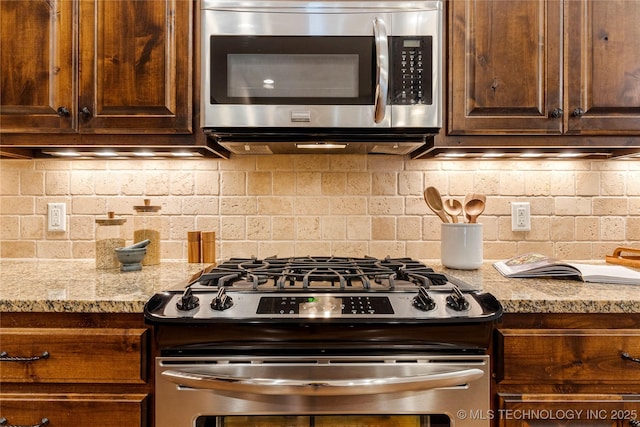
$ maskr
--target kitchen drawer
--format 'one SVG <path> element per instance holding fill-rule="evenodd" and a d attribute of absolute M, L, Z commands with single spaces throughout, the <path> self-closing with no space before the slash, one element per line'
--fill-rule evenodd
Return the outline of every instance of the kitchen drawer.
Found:
<path fill-rule="evenodd" d="M 640 331 L 628 329 L 611 330 L 597 329 L 574 330 L 562 329 L 504 329 L 498 331 L 496 355 L 496 359 L 501 361 L 496 368 L 497 380 L 501 383 L 534 384 L 549 384 L 568 383 L 581 384 L 592 383 L 605 384 L 640 383 L 640 363 L 621 357 L 624 352 L 633 357 L 640 357 Z"/>
<path fill-rule="evenodd" d="M 46 417 L 48 421 L 47 426 L 56 427 L 75 426 L 126 427 L 138 427 L 147 425 L 147 404 L 148 396 L 144 394 L 68 394 L 62 395 L 40 394 L 0 394 L 0 418 L 6 419 L 6 425 L 33 426 L 39 426 Z"/>
<path fill-rule="evenodd" d="M 5 382 L 62 383 L 145 383 L 147 376 L 147 330 L 143 328 L 137 329 L 101 328 L 1 328 L 0 351 L 4 353 L 0 363 L 0 381 Z M 36 360 L 21 360 L 33 357 L 39 357 L 46 353 L 47 357 Z"/>

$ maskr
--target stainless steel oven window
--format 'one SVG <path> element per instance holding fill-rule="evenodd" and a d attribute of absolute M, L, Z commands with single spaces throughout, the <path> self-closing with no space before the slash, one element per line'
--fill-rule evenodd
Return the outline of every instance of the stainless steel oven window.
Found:
<path fill-rule="evenodd" d="M 451 427 L 449 416 L 444 415 L 347 415 L 295 416 L 281 416 L 265 415 L 263 416 L 234 416 L 212 417 L 199 417 L 196 421 L 196 427 Z"/>

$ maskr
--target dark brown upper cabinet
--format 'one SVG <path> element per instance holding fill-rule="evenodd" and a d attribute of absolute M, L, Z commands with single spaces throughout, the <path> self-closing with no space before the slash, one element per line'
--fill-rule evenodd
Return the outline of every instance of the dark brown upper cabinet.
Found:
<path fill-rule="evenodd" d="M 1 56 L 0 118 L 2 134 L 37 134 L 48 133 L 65 134 L 69 137 L 80 134 L 188 134 L 192 132 L 192 63 L 193 59 L 192 32 L 192 2 L 183 0 L 124 1 L 120 0 L 64 0 L 56 1 L 34 0 L 0 0 L 2 23 L 0 28 Z"/>
<path fill-rule="evenodd" d="M 449 135 L 637 135 L 640 131 L 640 12 L 640 2 L 621 0 L 534 0 L 520 1 L 498 0 L 452 0 L 448 2 L 450 20 L 449 67 L 450 87 L 447 130 Z"/>

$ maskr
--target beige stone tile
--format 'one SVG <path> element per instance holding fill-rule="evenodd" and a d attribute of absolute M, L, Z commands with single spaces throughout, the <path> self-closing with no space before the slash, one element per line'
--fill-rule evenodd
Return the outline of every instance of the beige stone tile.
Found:
<path fill-rule="evenodd" d="M 45 194 L 49 196 L 62 195 L 66 195 L 70 194 L 70 175 L 68 171 L 57 171 L 46 171 L 45 178 Z"/>
<path fill-rule="evenodd" d="M 300 172 L 296 174 L 296 195 L 322 195 L 322 173 L 318 172 Z"/>
<path fill-rule="evenodd" d="M 321 224 L 322 233 L 321 238 L 324 240 L 342 240 L 346 239 L 346 216 L 324 216 L 320 218 Z"/>
<path fill-rule="evenodd" d="M 0 215 L 12 215 L 16 214 L 21 215 L 29 215 L 35 213 L 35 205 L 36 199 L 32 196 L 3 196 L 0 202 Z"/>
<path fill-rule="evenodd" d="M 585 219 L 587 218 L 561 217 L 550 217 L 550 239 L 553 241 L 571 241 L 576 240 L 577 236 L 576 235 L 576 219 Z M 581 233 L 583 230 L 580 227 Z"/>
<path fill-rule="evenodd" d="M 346 195 L 346 173 L 342 172 L 323 172 L 322 175 L 322 183 L 321 183 L 323 195 Z"/>
<path fill-rule="evenodd" d="M 307 216 L 298 216 L 296 223 L 296 239 L 301 240 L 321 240 L 321 222 L 319 217 L 315 216 L 311 217 Z"/>
<path fill-rule="evenodd" d="M 273 173 L 273 188 L 272 190 L 274 195 L 296 195 L 296 173 L 292 172 L 285 172 L 277 171 Z"/>
<path fill-rule="evenodd" d="M 628 198 L 624 197 L 593 197 L 593 214 L 601 216 L 625 216 L 629 214 L 628 207 Z"/>
<path fill-rule="evenodd" d="M 403 216 L 398 218 L 397 223 L 397 238 L 404 241 L 419 240 L 422 238 L 422 218 L 418 216 Z"/>
<path fill-rule="evenodd" d="M 369 195 L 371 192 L 371 174 L 367 172 L 347 172 L 346 194 L 353 195 Z"/>
<path fill-rule="evenodd" d="M 372 176 L 372 189 L 371 194 L 374 196 L 392 196 L 397 194 L 398 190 L 397 172 L 390 172 L 375 172 Z"/>
<path fill-rule="evenodd" d="M 257 213 L 261 215 L 290 215 L 300 207 L 300 203 L 304 206 L 306 199 L 301 200 L 293 197 L 273 196 L 262 196 L 257 198 Z"/>
<path fill-rule="evenodd" d="M 586 197 L 557 197 L 555 200 L 554 214 L 562 216 L 566 215 L 570 216 L 587 215 L 592 215 L 592 202 L 590 198 Z"/>
<path fill-rule="evenodd" d="M 354 257 L 358 258 L 370 255 L 369 242 L 365 241 L 340 241 L 336 242 L 332 242 L 330 248 L 330 255 L 349 257 Z"/>
<path fill-rule="evenodd" d="M 371 240 L 371 222 L 372 218 L 368 216 L 347 216 L 347 239 L 352 240 Z"/>
<path fill-rule="evenodd" d="M 381 215 L 399 215 L 404 213 L 404 199 L 400 197 L 370 197 L 368 205 L 368 211 L 372 216 Z"/>
<path fill-rule="evenodd" d="M 310 256 L 327 256 L 327 254 L 331 254 L 331 243 L 329 242 L 316 241 L 312 242 L 300 241 L 296 241 L 294 245 L 295 256 L 301 256 L 299 257 Z"/>
<path fill-rule="evenodd" d="M 577 172 L 576 175 L 576 194 L 579 196 L 595 196 L 600 194 L 600 184 L 601 184 L 599 172 Z"/>
<path fill-rule="evenodd" d="M 571 239 L 560 239 L 562 240 L 573 241 L 571 240 L 584 241 L 596 241 L 600 240 L 600 223 L 599 218 L 595 217 L 575 217 L 575 238 Z"/>
<path fill-rule="evenodd" d="M 195 174 L 195 195 L 216 195 L 220 194 L 220 176 L 219 172 L 215 171 L 197 171 Z"/>
<path fill-rule="evenodd" d="M 369 245 L 370 249 L 370 255 L 379 258 L 383 258 L 387 256 L 394 258 L 404 257 L 406 252 L 405 242 L 397 241 L 377 241 L 373 240 Z"/>
<path fill-rule="evenodd" d="M 363 215 L 367 213 L 367 197 L 333 197 L 329 200 L 330 206 L 328 213 L 332 215 Z"/>
<path fill-rule="evenodd" d="M 625 185 L 626 183 L 625 172 L 617 171 L 615 172 L 603 172 L 601 175 L 601 188 L 600 194 L 607 196 L 621 196 L 625 194 Z"/>
<path fill-rule="evenodd" d="M 2 258 L 37 258 L 38 256 L 36 249 L 36 241 L 17 241 L 13 240 L 5 241 L 3 240 L 0 244 L 0 254 Z"/>
<path fill-rule="evenodd" d="M 72 258 L 78 259 L 89 258 L 95 258 L 95 241 L 72 241 Z"/>
<path fill-rule="evenodd" d="M 71 241 L 66 240 L 62 241 L 56 241 L 47 240 L 43 241 L 38 241 L 36 244 L 36 253 L 37 258 L 52 259 L 60 259 L 71 258 L 72 250 L 72 245 Z"/>
<path fill-rule="evenodd" d="M 224 219 L 225 215 L 257 215 L 257 202 L 255 197 L 220 197 L 220 213 Z"/>
<path fill-rule="evenodd" d="M 295 227 L 296 223 L 295 217 L 291 216 L 277 216 L 272 218 L 271 222 L 272 232 L 272 239 L 277 240 L 293 240 L 295 237 Z"/>
<path fill-rule="evenodd" d="M 398 175 L 398 194 L 405 196 L 422 196 L 424 191 L 424 185 L 422 179 L 423 175 L 421 172 L 413 171 L 411 172 L 400 172 Z"/>
<path fill-rule="evenodd" d="M 20 174 L 20 194 L 25 195 L 33 195 L 40 196 L 44 195 L 44 181 L 45 173 L 42 171 L 22 171 Z"/>
<path fill-rule="evenodd" d="M 107 211 L 107 200 L 105 197 L 77 196 L 72 198 L 71 206 L 67 206 L 67 214 L 79 215 L 84 214 L 104 215 Z"/>
<path fill-rule="evenodd" d="M 21 238 L 25 238 L 28 236 L 21 236 L 21 217 L 17 215 L 4 215 L 0 224 L 0 241 L 17 240 Z M 31 217 L 22 217 L 22 221 L 24 224 L 25 218 L 33 218 Z M 32 221 L 27 220 L 27 224 Z M 38 238 L 42 238 L 41 234 Z M 35 237 L 31 237 L 32 240 Z"/>
<path fill-rule="evenodd" d="M 293 170 L 293 160 L 292 156 L 284 155 L 272 155 L 266 156 L 256 156 L 256 170 L 261 171 L 266 171 L 270 172 L 277 171 Z"/>
<path fill-rule="evenodd" d="M 592 259 L 593 254 L 592 251 L 592 243 L 588 242 L 560 242 L 556 244 L 554 256 L 559 259 L 568 260 L 587 260 Z"/>
<path fill-rule="evenodd" d="M 520 171 L 504 171 L 500 173 L 500 183 L 499 194 L 506 196 L 510 195 L 513 196 L 520 196 L 525 194 L 525 173 Z"/>
<path fill-rule="evenodd" d="M 246 176 L 244 172 L 236 171 L 223 171 L 220 176 L 220 194 L 223 196 L 242 196 L 246 194 Z"/>
<path fill-rule="evenodd" d="M 259 216 L 255 217 L 247 217 L 247 239 L 250 240 L 258 240 L 256 241 L 269 240 L 271 237 L 271 221 L 269 217 L 263 216 Z"/>
<path fill-rule="evenodd" d="M 601 233 L 600 240 L 608 241 L 623 242 L 626 236 L 626 226 L 625 219 L 621 217 L 600 217 L 600 223 Z"/>
<path fill-rule="evenodd" d="M 95 233 L 96 225 L 94 216 L 80 215 L 74 215 L 69 217 L 68 223 L 69 225 L 69 237 L 72 241 L 83 240 L 95 240 Z M 123 230 L 120 226 L 113 230 L 117 230 L 119 228 L 123 236 Z M 44 219 L 42 219 L 42 230 L 44 230 Z"/>
<path fill-rule="evenodd" d="M 330 198 L 326 197 L 298 197 L 293 199 L 293 213 L 297 215 L 314 215 L 312 214 L 320 215 L 327 214 L 327 207 L 328 207 Z M 282 212 L 285 213 L 290 213 L 288 212 Z"/>
<path fill-rule="evenodd" d="M 262 258 L 274 256 L 286 258 L 295 256 L 295 244 L 291 241 L 258 241 L 258 250 L 254 253 L 260 258 Z"/>
<path fill-rule="evenodd" d="M 170 182 L 170 194 L 175 195 L 181 196 L 188 195 L 195 195 L 195 179 L 194 175 L 192 171 L 172 171 L 169 176 Z"/>
<path fill-rule="evenodd" d="M 242 240 L 246 238 L 245 220 L 243 216 L 234 216 L 232 217 L 225 217 L 221 218 L 221 229 L 219 233 L 219 238 L 223 240 Z"/>
<path fill-rule="evenodd" d="M 165 171 L 155 171 L 150 171 L 145 174 L 146 179 L 145 186 L 145 195 L 150 196 L 166 196 L 170 194 L 171 176 L 169 172 Z"/>
<path fill-rule="evenodd" d="M 395 217 L 390 217 L 386 216 L 384 217 L 373 217 L 371 220 L 371 236 L 373 241 L 380 240 L 396 240 L 396 222 Z"/>
<path fill-rule="evenodd" d="M 74 170 L 70 176 L 70 194 L 77 195 L 94 195 L 96 191 L 95 190 L 95 171 L 78 170 Z"/>
<path fill-rule="evenodd" d="M 272 195 L 272 186 L 273 181 L 271 172 L 247 172 L 247 195 Z"/>

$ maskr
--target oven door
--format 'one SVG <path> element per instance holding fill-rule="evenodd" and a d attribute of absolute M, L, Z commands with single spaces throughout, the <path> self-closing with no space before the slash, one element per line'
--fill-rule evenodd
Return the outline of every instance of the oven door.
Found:
<path fill-rule="evenodd" d="M 161 357 L 156 359 L 156 427 L 212 427 L 249 426 L 272 427 L 349 426 L 366 427 L 377 426 L 392 427 L 456 426 L 463 422 L 466 427 L 487 427 L 489 411 L 489 355 L 468 356 L 449 355 L 386 357 L 381 356 L 359 357 L 354 356 L 318 357 L 254 357 L 247 359 L 236 357 Z"/>

